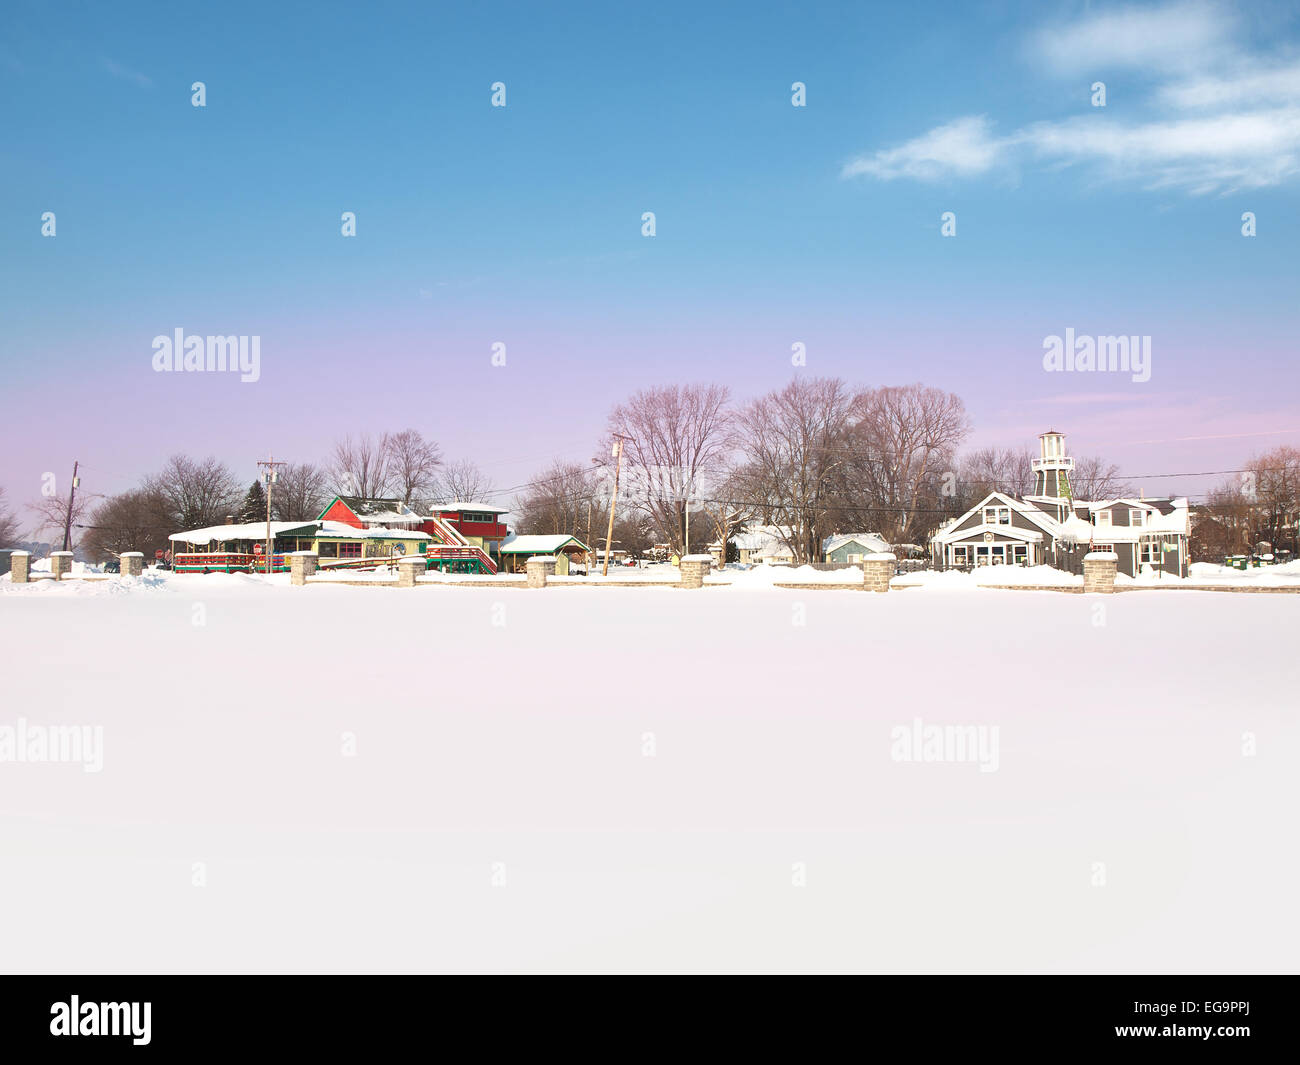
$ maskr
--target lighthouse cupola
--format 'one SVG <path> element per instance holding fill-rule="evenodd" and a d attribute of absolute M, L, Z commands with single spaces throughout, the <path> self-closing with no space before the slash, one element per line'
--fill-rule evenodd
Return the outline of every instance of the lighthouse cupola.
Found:
<path fill-rule="evenodd" d="M 1064 434 L 1051 430 L 1039 435 L 1040 445 L 1040 457 L 1031 463 L 1035 476 L 1035 495 L 1042 497 L 1061 498 L 1071 498 L 1069 474 L 1073 467 L 1073 459 L 1066 455 Z"/>

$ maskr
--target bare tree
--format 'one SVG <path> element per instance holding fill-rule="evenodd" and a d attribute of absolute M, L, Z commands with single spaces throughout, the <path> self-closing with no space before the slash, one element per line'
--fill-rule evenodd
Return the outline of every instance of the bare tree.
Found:
<path fill-rule="evenodd" d="M 173 455 L 159 473 L 146 478 L 141 486 L 144 491 L 156 497 L 164 515 L 175 532 L 222 524 L 227 516 L 234 513 L 242 498 L 241 485 L 229 468 L 213 456 L 198 462 L 184 455 Z"/>
<path fill-rule="evenodd" d="M 938 522 L 942 504 L 938 474 L 955 466 L 955 451 L 971 430 L 962 400 L 954 394 L 919 384 L 868 389 L 854 398 L 851 440 L 851 467 L 860 492 L 864 493 L 878 533 L 892 543 L 921 543 Z"/>
<path fill-rule="evenodd" d="M 1032 464 L 1034 456 L 1028 448 L 1004 448 L 988 447 L 968 453 L 961 459 L 957 473 L 959 504 L 959 513 L 994 491 L 1018 497 L 1032 494 L 1036 482 Z"/>
<path fill-rule="evenodd" d="M 1190 546 L 1191 560 L 1199 562 L 1221 562 L 1224 556 L 1248 553 L 1252 548 L 1256 523 L 1257 497 L 1254 493 L 1255 484 L 1249 481 L 1239 482 L 1231 480 L 1208 492 L 1205 506 L 1196 509 L 1192 515 Z"/>
<path fill-rule="evenodd" d="M 710 531 L 720 544 L 719 564 L 724 566 L 727 561 L 727 545 L 733 534 L 751 520 L 756 511 L 755 506 L 744 499 L 746 489 L 745 478 L 741 468 L 732 466 L 723 470 L 709 487 L 709 494 L 712 498 L 703 501 L 700 508 L 709 524 Z"/>
<path fill-rule="evenodd" d="M 437 480 L 437 474 L 442 462 L 441 450 L 435 442 L 425 439 L 417 429 L 408 429 L 385 436 L 384 441 L 387 451 L 387 465 L 393 488 L 400 496 L 402 502 L 409 504 L 414 500 L 424 499 L 435 491 Z"/>
<path fill-rule="evenodd" d="M 148 554 L 169 547 L 168 534 L 175 530 L 170 527 L 159 497 L 141 489 L 136 489 L 107 498 L 95 507 L 89 518 L 89 526 L 83 541 L 83 548 L 94 561 L 101 561 L 116 557 L 126 551 L 142 551 Z"/>
<path fill-rule="evenodd" d="M 70 497 L 58 496 L 49 496 L 28 505 L 28 509 L 36 515 L 36 521 L 33 527 L 36 533 L 45 532 L 54 534 L 54 541 L 58 547 L 62 547 L 65 527 L 69 532 L 68 549 L 75 550 L 81 538 L 81 527 L 85 524 L 87 516 L 97 497 L 79 490 Z"/>
<path fill-rule="evenodd" d="M 280 470 L 271 497 L 272 509 L 275 519 L 285 521 L 308 520 L 316 518 L 329 500 L 329 476 L 323 469 L 311 463 L 290 463 Z"/>
<path fill-rule="evenodd" d="M 1134 489 L 1119 476 L 1119 467 L 1098 456 L 1089 456 L 1075 460 L 1073 469 L 1069 476 L 1072 497 L 1077 500 L 1102 501 L 1134 496 Z"/>
<path fill-rule="evenodd" d="M 829 509 L 834 505 L 837 475 L 848 456 L 848 432 L 853 398 L 842 379 L 798 377 L 783 388 L 752 401 L 739 413 L 737 443 L 742 463 L 733 481 L 759 520 L 776 526 L 798 563 L 817 561 L 830 519 Z"/>
<path fill-rule="evenodd" d="M 390 458 L 387 433 L 376 439 L 367 433 L 356 437 L 348 435 L 335 444 L 331 474 L 334 489 L 339 495 L 354 496 L 366 499 L 384 498 L 391 491 Z"/>
<path fill-rule="evenodd" d="M 712 475 L 725 464 L 730 446 L 732 417 L 727 407 L 729 392 L 725 386 L 713 384 L 667 386 L 640 391 L 613 409 L 608 418 L 608 445 L 618 436 L 626 437 L 623 450 L 624 476 L 619 497 L 646 514 L 665 543 L 678 553 L 684 548 L 683 520 L 688 499 L 697 496 Z"/>
<path fill-rule="evenodd" d="M 495 493 L 495 488 L 491 480 L 478 466 L 467 458 L 444 466 L 438 481 L 437 492 L 442 503 L 461 502 L 491 502 L 490 496 Z"/>
<path fill-rule="evenodd" d="M 1300 510 L 1300 449 L 1284 445 L 1250 458 L 1247 463 L 1248 476 L 1242 480 L 1254 502 L 1258 538 L 1268 541 L 1276 551 L 1284 547 L 1294 552 L 1297 548 L 1297 521 Z"/>
<path fill-rule="evenodd" d="M 606 499 L 595 471 L 591 468 L 578 463 L 556 461 L 546 468 L 517 500 L 514 508 L 519 532 L 527 534 L 558 534 L 579 535 L 588 540 L 593 517 L 598 519 Z"/>
<path fill-rule="evenodd" d="M 11 544 L 17 541 L 19 530 L 18 520 L 7 504 L 4 487 L 0 487 L 0 545 Z"/>

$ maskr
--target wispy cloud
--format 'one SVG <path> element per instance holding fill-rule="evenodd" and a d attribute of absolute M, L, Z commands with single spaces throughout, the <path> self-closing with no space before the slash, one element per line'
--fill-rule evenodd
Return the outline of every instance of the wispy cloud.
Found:
<path fill-rule="evenodd" d="M 899 146 L 853 160 L 843 168 L 843 177 L 868 175 L 884 179 L 903 177 L 925 180 L 933 180 L 951 175 L 966 176 L 983 174 L 997 164 L 1007 144 L 991 135 L 992 123 L 983 115 L 960 118 Z"/>
<path fill-rule="evenodd" d="M 1277 185 L 1300 176 L 1300 65 L 1248 53 L 1236 43 L 1237 21 L 1227 10 L 1201 1 L 1150 9 L 1121 9 L 1031 34 L 1027 53 L 1051 73 L 1103 77 L 1116 68 L 1135 68 L 1158 76 L 1147 118 L 1117 121 L 1105 108 L 1069 119 L 1029 123 L 1000 136 L 986 115 L 960 117 L 899 145 L 857 157 L 844 166 L 841 176 L 930 181 L 973 177 L 1028 164 L 1089 167 L 1100 179 L 1136 182 L 1149 189 L 1178 188 L 1195 195 Z"/>
<path fill-rule="evenodd" d="M 1027 56 L 1055 75 L 1099 74 L 1124 69 L 1150 72 L 1194 70 L 1224 60 L 1235 52 L 1232 42 L 1239 31 L 1235 14 L 1225 7 L 1199 0 L 1154 7 L 1125 7 L 1094 13 L 1073 21 L 1046 26 L 1030 34 L 1024 44 Z"/>
<path fill-rule="evenodd" d="M 124 66 L 108 58 L 102 58 L 101 63 L 104 70 L 112 76 L 118 79 L 130 82 L 142 88 L 152 88 L 153 82 L 148 76 Z"/>

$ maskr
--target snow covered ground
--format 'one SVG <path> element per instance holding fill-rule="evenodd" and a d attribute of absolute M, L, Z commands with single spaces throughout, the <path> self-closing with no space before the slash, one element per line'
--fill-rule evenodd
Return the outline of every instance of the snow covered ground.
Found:
<path fill-rule="evenodd" d="M 672 588 L 522 590 L 289 586 L 285 577 L 169 575 L 0 587 L 5 692 L 0 727 L 0 875 L 8 916 L 2 966 L 6 971 L 730 971 L 1185 972 L 1292 971 L 1300 940 L 1294 909 L 1300 739 L 1295 646 L 1300 596 L 1196 593 L 1095 596 L 957 589 L 949 580 L 886 595 L 773 589 L 758 573 L 699 594 Z M 96 759 L 15 762 L 13 743 L 55 725 L 102 729 Z"/>

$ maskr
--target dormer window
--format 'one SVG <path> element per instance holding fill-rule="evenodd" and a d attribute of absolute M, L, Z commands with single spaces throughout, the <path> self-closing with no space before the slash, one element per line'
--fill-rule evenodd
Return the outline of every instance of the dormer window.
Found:
<path fill-rule="evenodd" d="M 1011 512 L 1009 507 L 1003 506 L 986 506 L 983 512 L 983 524 L 1011 525 Z"/>

